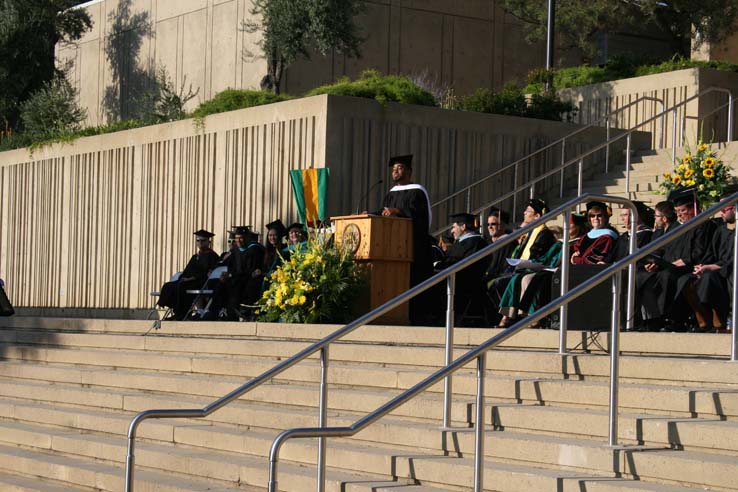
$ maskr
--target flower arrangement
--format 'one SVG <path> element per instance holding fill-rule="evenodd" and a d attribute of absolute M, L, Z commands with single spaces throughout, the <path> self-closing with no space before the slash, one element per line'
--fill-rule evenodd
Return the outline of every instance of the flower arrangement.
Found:
<path fill-rule="evenodd" d="M 268 277 L 268 286 L 256 306 L 256 312 L 259 320 L 273 322 L 302 323 L 340 323 L 350 321 L 353 310 L 351 308 L 359 293 L 365 278 L 363 270 L 355 260 L 351 252 L 335 247 L 322 237 L 310 238 L 307 243 L 297 246 L 285 260 Z"/>
<path fill-rule="evenodd" d="M 666 195 L 674 190 L 691 187 L 696 187 L 697 198 L 703 209 L 710 204 L 716 202 L 722 195 L 728 183 L 730 177 L 728 168 L 712 149 L 711 145 L 700 140 L 695 152 L 690 151 L 689 146 L 685 146 L 685 154 L 681 159 L 677 159 L 672 171 L 664 173 L 664 180 L 660 185 L 661 192 Z"/>

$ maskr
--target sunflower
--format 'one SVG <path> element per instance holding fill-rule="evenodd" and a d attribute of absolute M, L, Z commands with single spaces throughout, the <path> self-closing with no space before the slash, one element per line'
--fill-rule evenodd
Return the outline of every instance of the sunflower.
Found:
<path fill-rule="evenodd" d="M 676 175 L 672 177 L 672 183 L 677 186 L 681 183 L 682 180 L 681 176 L 677 175 Z"/>
<path fill-rule="evenodd" d="M 703 176 L 708 179 L 712 179 L 714 177 L 715 173 L 715 171 L 711 168 L 707 168 L 703 170 Z"/>
<path fill-rule="evenodd" d="M 691 162 L 692 158 L 690 154 L 687 154 L 683 159 L 683 161 L 681 161 L 685 164 L 689 164 Z"/>
<path fill-rule="evenodd" d="M 703 151 L 703 153 L 706 149 L 707 151 L 708 145 L 703 143 L 703 144 L 700 145 L 698 149 L 700 150 L 698 151 Z"/>
<path fill-rule="evenodd" d="M 684 173 L 684 179 L 689 179 L 694 174 L 694 170 L 690 169 L 687 169 Z"/>
<path fill-rule="evenodd" d="M 671 180 L 671 173 L 667 172 L 665 172 L 664 175 L 663 175 L 666 180 Z"/>
<path fill-rule="evenodd" d="M 711 157 L 706 158 L 703 163 L 705 168 L 711 168 L 713 167 L 715 163 L 715 159 Z"/>

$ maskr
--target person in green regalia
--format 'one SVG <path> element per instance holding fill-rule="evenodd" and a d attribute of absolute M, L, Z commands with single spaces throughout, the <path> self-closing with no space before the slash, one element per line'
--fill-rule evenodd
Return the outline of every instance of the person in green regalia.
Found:
<path fill-rule="evenodd" d="M 549 284 L 554 271 L 544 270 L 545 268 L 554 269 L 559 266 L 561 261 L 563 238 L 556 242 L 541 256 L 530 260 L 540 266 L 540 269 L 527 269 L 519 270 L 514 273 L 501 297 L 500 304 L 500 312 L 502 319 L 499 326 L 504 327 L 511 325 L 521 316 L 526 316 L 535 312 L 550 296 Z M 585 215 L 571 214 L 568 244 L 570 248 L 575 243 L 587 232 L 587 221 Z"/>

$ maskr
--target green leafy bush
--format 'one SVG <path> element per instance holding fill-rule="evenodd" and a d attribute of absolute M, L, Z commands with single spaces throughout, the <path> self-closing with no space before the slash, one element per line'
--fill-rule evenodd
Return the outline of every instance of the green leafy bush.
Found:
<path fill-rule="evenodd" d="M 306 96 L 326 94 L 350 96 L 374 99 L 381 103 L 392 102 L 429 106 L 436 106 L 437 102 L 432 94 L 418 86 L 406 76 L 388 75 L 383 75 L 376 71 L 370 70 L 362 73 L 359 78 L 353 81 L 347 78 L 343 78 L 333 84 L 324 85 L 307 92 Z"/>
<path fill-rule="evenodd" d="M 459 98 L 457 109 L 469 111 L 552 120 L 556 121 L 569 120 L 576 114 L 576 108 L 573 103 L 560 100 L 554 93 L 544 93 L 534 94 L 528 98 L 522 90 L 511 85 L 507 85 L 501 92 L 495 92 L 488 89 L 478 89 L 473 94 Z"/>
<path fill-rule="evenodd" d="M 546 80 L 550 81 L 554 90 L 570 88 L 628 78 L 655 74 L 691 68 L 709 68 L 723 71 L 738 72 L 738 65 L 715 60 L 709 61 L 690 60 L 680 56 L 676 56 L 669 60 L 657 63 L 646 58 L 637 58 L 615 57 L 602 66 L 585 66 L 563 68 L 549 71 L 539 69 L 530 72 L 524 91 L 530 93 L 541 92 L 544 88 Z"/>
<path fill-rule="evenodd" d="M 215 95 L 212 99 L 202 103 L 193 111 L 192 115 L 196 121 L 202 121 L 206 116 L 219 113 L 252 107 L 293 99 L 289 95 L 280 94 L 278 95 L 268 91 L 250 90 L 227 89 Z"/>
<path fill-rule="evenodd" d="M 46 83 L 28 99 L 21 104 L 21 120 L 24 135 L 34 141 L 47 139 L 54 136 L 70 134 L 79 129 L 81 123 L 87 116 L 86 111 L 80 108 L 76 101 L 77 92 L 69 83 L 63 74 L 59 74 Z"/>

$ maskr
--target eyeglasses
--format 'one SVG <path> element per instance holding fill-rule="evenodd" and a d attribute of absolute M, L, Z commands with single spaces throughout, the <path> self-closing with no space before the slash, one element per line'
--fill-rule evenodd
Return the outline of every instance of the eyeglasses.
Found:
<path fill-rule="evenodd" d="M 497 223 L 487 223 L 487 226 L 490 227 L 497 227 L 501 224 Z"/>
<path fill-rule="evenodd" d="M 198 238 L 197 237 L 196 242 L 207 242 L 210 240 L 206 238 Z"/>
<path fill-rule="evenodd" d="M 603 218 L 604 216 L 604 214 L 589 214 L 588 217 L 591 218 Z"/>

